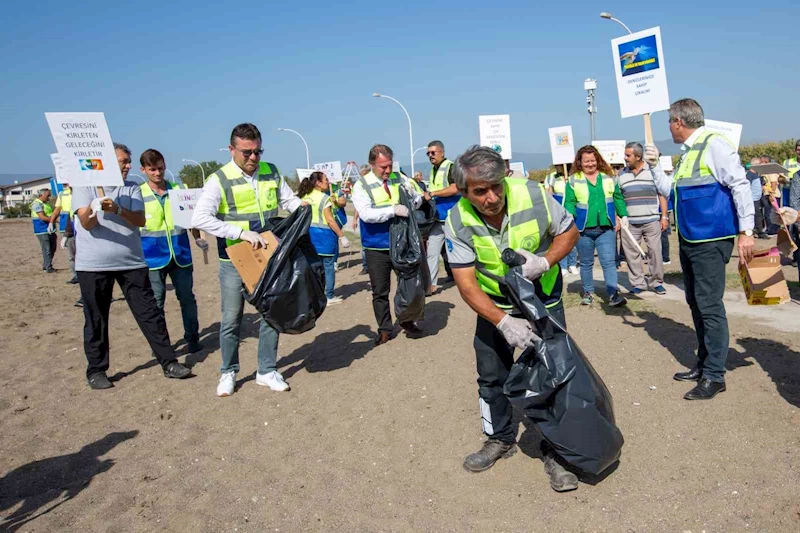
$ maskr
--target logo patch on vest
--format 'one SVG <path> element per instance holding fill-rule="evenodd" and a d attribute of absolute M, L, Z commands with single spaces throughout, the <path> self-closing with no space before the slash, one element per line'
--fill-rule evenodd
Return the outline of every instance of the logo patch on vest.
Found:
<path fill-rule="evenodd" d="M 533 236 L 529 235 L 523 239 L 521 243 L 521 247 L 527 251 L 532 253 L 535 252 L 538 247 L 538 240 Z"/>
<path fill-rule="evenodd" d="M 445 239 L 446 244 L 448 252 L 452 252 L 454 248 L 453 245 L 452 241 L 449 239 Z"/>

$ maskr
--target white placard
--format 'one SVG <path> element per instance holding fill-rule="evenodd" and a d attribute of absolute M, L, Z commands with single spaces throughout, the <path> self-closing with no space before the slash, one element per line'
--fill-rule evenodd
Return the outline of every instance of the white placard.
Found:
<path fill-rule="evenodd" d="M 331 183 L 337 183 L 342 181 L 342 167 L 340 161 L 332 161 L 334 162 L 318 163 L 313 165 L 313 170 L 317 171 L 321 171 L 325 173 Z"/>
<path fill-rule="evenodd" d="M 522 177 L 527 178 L 527 171 L 526 173 L 524 162 L 520 161 L 518 162 L 510 162 L 509 169 L 513 171 L 513 177 Z"/>
<path fill-rule="evenodd" d="M 659 162 L 663 171 L 666 172 L 670 172 L 674 171 L 674 167 L 671 156 L 659 156 Z"/>
<path fill-rule="evenodd" d="M 743 126 L 742 124 L 731 123 L 727 122 L 705 119 L 705 127 L 714 132 L 724 135 L 734 146 L 736 151 L 739 149 Z"/>
<path fill-rule="evenodd" d="M 168 190 L 172 215 L 175 226 L 186 228 L 191 228 L 192 224 L 191 220 L 197 203 L 201 195 L 202 189 L 192 189 L 174 188 Z"/>
<path fill-rule="evenodd" d="M 67 177 L 61 164 L 60 157 L 58 153 L 53 153 L 55 154 L 50 154 L 50 156 L 54 166 L 55 177 L 57 184 L 62 184 L 69 183 L 69 179 Z"/>
<path fill-rule="evenodd" d="M 399 173 L 401 172 L 400 164 L 398 161 L 394 160 L 393 159 L 393 163 L 392 172 Z"/>
<path fill-rule="evenodd" d="M 499 153 L 505 159 L 510 160 L 512 156 L 510 125 L 510 115 L 483 115 L 479 116 L 479 127 L 480 145 L 489 147 Z"/>
<path fill-rule="evenodd" d="M 575 155 L 574 140 L 571 126 L 548 128 L 549 133 L 552 158 L 554 165 L 574 163 Z"/>
<path fill-rule="evenodd" d="M 600 153 L 607 163 L 612 164 L 625 164 L 624 154 L 626 142 L 625 140 L 596 140 L 591 143 Z"/>
<path fill-rule="evenodd" d="M 641 115 L 670 108 L 663 50 L 659 26 L 612 40 L 611 46 L 622 118 Z"/>
<path fill-rule="evenodd" d="M 70 186 L 77 187 L 122 186 L 122 178 L 109 130 L 103 113 L 95 112 L 76 113 L 45 113 L 46 118 L 58 152 L 62 169 L 70 181 Z"/>
<path fill-rule="evenodd" d="M 314 171 L 314 169 L 306 169 L 296 168 L 296 171 L 299 182 L 306 178 L 310 177 L 310 176 Z"/>

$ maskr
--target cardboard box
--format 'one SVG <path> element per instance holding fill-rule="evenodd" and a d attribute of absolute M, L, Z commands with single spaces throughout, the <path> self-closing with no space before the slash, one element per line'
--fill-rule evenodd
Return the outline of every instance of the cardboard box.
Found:
<path fill-rule="evenodd" d="M 789 290 L 782 271 L 780 257 L 777 248 L 755 252 L 752 260 L 746 266 L 739 264 L 739 271 L 740 277 L 749 305 L 777 305 L 790 300 Z"/>
<path fill-rule="evenodd" d="M 249 294 L 253 292 L 272 255 L 274 254 L 278 244 L 278 240 L 271 231 L 267 231 L 260 234 L 267 244 L 266 248 L 253 249 L 252 244 L 244 241 L 231 246 L 227 247 L 227 252 L 229 257 L 240 276 L 246 289 Z"/>
<path fill-rule="evenodd" d="M 786 257 L 792 260 L 793 255 L 797 248 L 790 235 L 785 228 L 779 228 L 777 235 L 777 247 L 782 254 Z"/>

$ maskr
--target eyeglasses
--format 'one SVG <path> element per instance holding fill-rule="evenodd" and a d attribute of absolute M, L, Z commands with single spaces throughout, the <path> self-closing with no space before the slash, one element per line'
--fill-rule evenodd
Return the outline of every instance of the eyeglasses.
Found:
<path fill-rule="evenodd" d="M 264 152 L 265 151 L 264 149 L 250 150 L 240 150 L 236 148 L 234 148 L 235 150 L 240 152 L 245 159 L 249 159 L 254 154 L 260 157 Z"/>
<path fill-rule="evenodd" d="M 429 156 L 433 156 L 437 154 L 439 152 L 434 151 L 430 151 L 425 153 Z"/>

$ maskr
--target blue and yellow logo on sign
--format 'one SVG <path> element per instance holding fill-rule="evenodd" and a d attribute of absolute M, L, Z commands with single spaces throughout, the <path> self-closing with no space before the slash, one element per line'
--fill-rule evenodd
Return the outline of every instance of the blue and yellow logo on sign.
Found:
<path fill-rule="evenodd" d="M 655 34 L 632 41 L 618 45 L 619 58 L 621 69 L 622 77 L 649 71 L 659 69 L 658 51 Z"/>
<path fill-rule="evenodd" d="M 101 159 L 80 159 L 79 161 L 80 169 L 84 171 L 97 171 L 104 170 L 103 164 Z"/>

